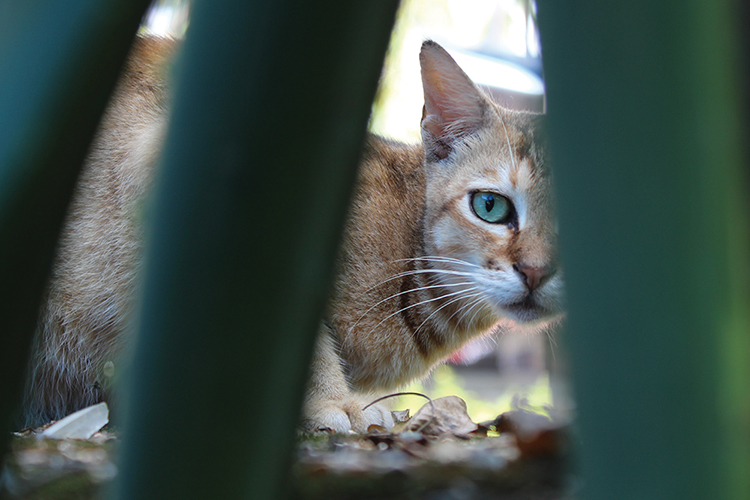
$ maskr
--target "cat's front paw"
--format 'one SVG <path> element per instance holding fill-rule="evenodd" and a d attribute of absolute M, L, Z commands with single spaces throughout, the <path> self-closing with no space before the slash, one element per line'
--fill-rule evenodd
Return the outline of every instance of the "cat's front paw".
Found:
<path fill-rule="evenodd" d="M 342 400 L 320 400 L 306 406 L 303 425 L 304 430 L 308 431 L 331 430 L 335 432 L 346 432 L 350 430 L 359 433 L 365 433 L 370 425 L 377 425 L 389 428 L 393 426 L 393 420 L 389 409 L 384 405 L 377 403 L 370 406 L 363 410 L 370 402 L 363 398 L 352 397 Z"/>

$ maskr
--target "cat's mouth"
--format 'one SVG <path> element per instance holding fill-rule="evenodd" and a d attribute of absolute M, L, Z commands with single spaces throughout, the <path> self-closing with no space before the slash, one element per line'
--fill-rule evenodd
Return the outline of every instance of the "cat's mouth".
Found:
<path fill-rule="evenodd" d="M 552 311 L 547 308 L 540 305 L 535 299 L 533 294 L 528 294 L 523 300 L 510 304 L 504 306 L 504 309 L 510 313 L 515 320 L 522 322 L 535 322 L 547 318 L 552 315 Z"/>

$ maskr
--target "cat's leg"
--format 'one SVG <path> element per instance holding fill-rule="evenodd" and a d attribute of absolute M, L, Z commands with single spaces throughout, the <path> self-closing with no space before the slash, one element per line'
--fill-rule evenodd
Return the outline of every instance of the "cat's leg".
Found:
<path fill-rule="evenodd" d="M 22 422 L 22 427 L 36 427 L 64 417 L 78 410 L 103 401 L 105 389 L 98 381 L 93 381 L 88 373 L 77 365 L 73 366 L 66 364 L 63 360 L 53 359 L 37 359 L 33 360 L 34 365 L 29 374 L 24 399 Z"/>
<path fill-rule="evenodd" d="M 24 393 L 23 412 L 18 423 L 24 426 L 35 427 L 57 420 L 85 407 L 107 400 L 112 391 L 114 362 L 118 359 L 119 345 L 114 339 L 121 328 L 117 321 L 109 318 L 97 321 L 91 313 L 92 309 L 84 310 L 70 306 L 71 300 L 66 301 L 63 294 L 58 293 L 57 282 L 53 282 L 52 288 L 45 296 L 32 346 Z M 99 325 L 106 322 L 112 330 L 95 329 L 92 325 Z"/>
<path fill-rule="evenodd" d="M 305 398 L 303 414 L 303 429 L 311 431 L 328 428 L 338 432 L 354 431 L 364 433 L 369 425 L 374 424 L 390 428 L 393 424 L 389 409 L 385 405 L 377 403 L 362 411 L 375 397 L 356 394 L 349 389 L 332 332 L 326 325 L 322 325 L 319 332 L 311 369 L 311 374 Z"/>

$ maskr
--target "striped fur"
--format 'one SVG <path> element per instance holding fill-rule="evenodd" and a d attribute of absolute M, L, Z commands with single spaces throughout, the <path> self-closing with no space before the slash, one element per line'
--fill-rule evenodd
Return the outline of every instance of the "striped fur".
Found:
<path fill-rule="evenodd" d="M 561 279 L 555 259 L 555 237 L 549 172 L 539 133 L 540 116 L 504 110 L 488 101 L 438 45 L 427 41 L 421 54 L 425 99 L 423 145 L 407 146 L 372 136 L 368 139 L 339 258 L 339 269 L 330 303 L 321 327 L 304 408 L 305 427 L 364 430 L 369 423 L 386 423 L 390 413 L 379 404 L 362 411 L 372 394 L 394 389 L 424 374 L 468 340 L 491 331 L 498 323 L 542 325 L 560 314 Z M 133 308 L 141 250 L 140 203 L 149 186 L 167 123 L 169 94 L 164 75 L 176 45 L 168 40 L 142 38 L 137 41 L 90 152 L 63 231 L 34 346 L 27 386 L 24 414 L 27 425 L 40 424 L 111 396 L 112 379 L 121 371 L 120 355 L 129 338 L 124 333 Z M 484 223 L 471 211 L 471 195 L 479 190 L 506 196 L 515 206 L 514 216 L 503 224 Z"/>
<path fill-rule="evenodd" d="M 28 425 L 42 424 L 102 400 L 112 385 L 113 371 L 119 371 L 119 356 L 127 339 L 123 334 L 132 309 L 142 240 L 140 224 L 141 202 L 148 189 L 167 123 L 168 91 L 164 82 L 168 62 L 176 48 L 175 43 L 168 39 L 138 38 L 135 43 L 123 74 L 106 111 L 81 174 L 61 236 L 46 298 L 41 311 L 26 388 L 23 421 Z"/>
<path fill-rule="evenodd" d="M 317 359 L 329 360 L 315 365 L 304 413 L 309 427 L 324 426 L 340 430 L 363 430 L 368 423 L 388 423 L 386 408 L 370 408 L 366 416 L 360 410 L 372 394 L 393 390 L 421 376 L 472 338 L 487 334 L 502 323 L 511 328 L 526 324 L 539 329 L 560 316 L 561 276 L 557 269 L 556 240 L 550 176 L 540 131 L 542 116 L 509 111 L 494 104 L 481 93 L 440 46 L 426 41 L 420 54 L 425 95 L 425 110 L 422 122 L 423 145 L 407 146 L 372 137 L 367 145 L 340 255 L 339 272 L 318 347 Z M 511 200 L 516 214 L 504 224 L 491 224 L 480 219 L 471 209 L 471 195 L 478 191 L 491 191 Z"/>

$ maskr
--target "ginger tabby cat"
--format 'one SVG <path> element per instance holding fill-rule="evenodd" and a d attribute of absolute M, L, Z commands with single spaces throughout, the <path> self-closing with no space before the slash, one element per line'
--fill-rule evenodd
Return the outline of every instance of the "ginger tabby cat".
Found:
<path fill-rule="evenodd" d="M 420 54 L 425 101 L 422 123 L 423 145 L 408 146 L 372 136 L 367 141 L 342 244 L 333 292 L 321 325 L 304 407 L 304 428 L 364 431 L 370 423 L 390 425 L 390 413 L 380 404 L 361 410 L 376 394 L 394 390 L 421 376 L 472 338 L 492 332 L 499 324 L 543 327 L 561 316 L 562 279 L 556 265 L 556 233 L 552 203 L 551 180 L 540 129 L 541 115 L 506 110 L 488 100 L 438 44 L 425 41 Z M 147 191 L 167 123 L 169 96 L 164 74 L 176 44 L 164 39 L 138 38 L 89 155 L 62 236 L 46 302 L 41 313 L 26 392 L 25 415 L 27 425 L 43 423 L 107 398 L 111 390 L 110 376 L 127 341 L 126 325 L 134 304 L 142 236 L 139 224 L 140 202 Z"/>

